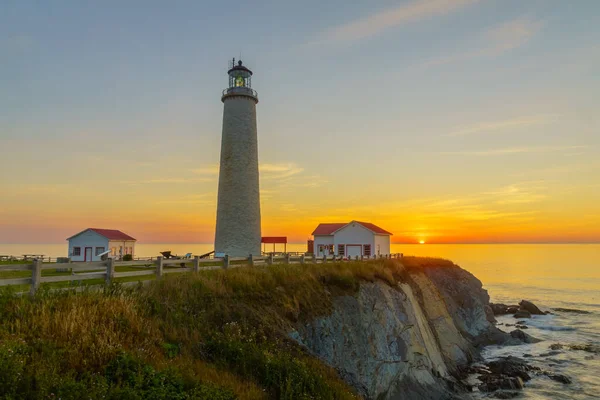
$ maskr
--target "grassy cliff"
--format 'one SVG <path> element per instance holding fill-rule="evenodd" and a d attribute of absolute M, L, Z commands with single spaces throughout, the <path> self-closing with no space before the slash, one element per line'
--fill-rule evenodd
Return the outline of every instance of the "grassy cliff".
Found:
<path fill-rule="evenodd" d="M 147 286 L 130 289 L 115 285 L 100 291 L 75 292 L 71 291 L 51 292 L 42 289 L 34 299 L 14 296 L 7 289 L 0 296 L 0 397 L 11 399 L 25 398 L 98 399 L 351 399 L 356 397 L 352 389 L 343 383 L 335 372 L 288 339 L 287 334 L 294 325 L 330 313 L 334 296 L 357 293 L 361 281 L 381 280 L 392 285 L 407 279 L 408 270 L 432 263 L 443 265 L 451 262 L 407 257 L 401 264 L 393 260 L 305 265 L 277 265 L 270 267 L 245 268 L 168 276 Z"/>

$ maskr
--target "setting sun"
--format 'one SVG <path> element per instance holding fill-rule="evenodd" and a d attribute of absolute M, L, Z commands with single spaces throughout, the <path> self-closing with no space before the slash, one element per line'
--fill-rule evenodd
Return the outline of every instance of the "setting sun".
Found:
<path fill-rule="evenodd" d="M 425 244 L 425 240 L 421 240 L 420 239 L 419 244 Z"/>

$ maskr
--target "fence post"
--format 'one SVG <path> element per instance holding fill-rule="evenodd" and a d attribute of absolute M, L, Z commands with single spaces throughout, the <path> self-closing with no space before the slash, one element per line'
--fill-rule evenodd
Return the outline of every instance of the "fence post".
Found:
<path fill-rule="evenodd" d="M 114 259 L 111 257 L 109 257 L 106 262 L 107 267 L 106 268 L 106 274 L 105 281 L 106 285 L 110 285 L 112 281 L 114 278 L 115 270 Z"/>
<path fill-rule="evenodd" d="M 229 268 L 230 262 L 229 257 L 230 256 L 226 254 L 223 258 L 223 268 L 225 269 Z"/>
<path fill-rule="evenodd" d="M 158 256 L 156 262 L 156 275 L 157 279 L 160 279 L 163 275 L 163 256 Z"/>
<path fill-rule="evenodd" d="M 253 256 L 251 253 L 248 258 L 249 267 L 250 266 L 254 266 L 254 263 Z"/>
<path fill-rule="evenodd" d="M 198 271 L 199 273 L 200 258 L 199 256 L 195 256 L 194 258 L 193 271 L 197 273 Z"/>
<path fill-rule="evenodd" d="M 30 295 L 34 297 L 35 293 L 39 287 L 41 282 L 41 273 L 42 269 L 43 261 L 39 259 L 35 259 L 32 266 L 32 280 L 30 290 Z"/>
<path fill-rule="evenodd" d="M 285 255 L 285 264 L 290 264 L 290 255 L 291 254 L 287 253 Z"/>
<path fill-rule="evenodd" d="M 300 257 L 300 264 L 303 264 L 301 265 L 305 264 L 305 256 L 303 253 Z"/>
<path fill-rule="evenodd" d="M 327 261 L 327 257 L 324 253 L 323 258 L 323 263 L 326 263 Z"/>
<path fill-rule="evenodd" d="M 268 259 L 267 261 L 268 265 L 273 265 L 273 254 L 271 254 L 273 253 L 269 254 Z"/>

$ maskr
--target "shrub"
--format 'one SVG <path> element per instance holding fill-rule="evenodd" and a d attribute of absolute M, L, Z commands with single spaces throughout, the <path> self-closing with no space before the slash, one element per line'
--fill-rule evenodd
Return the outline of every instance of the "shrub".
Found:
<path fill-rule="evenodd" d="M 122 259 L 124 261 L 132 261 L 133 259 L 133 258 L 132 254 L 125 254 Z"/>

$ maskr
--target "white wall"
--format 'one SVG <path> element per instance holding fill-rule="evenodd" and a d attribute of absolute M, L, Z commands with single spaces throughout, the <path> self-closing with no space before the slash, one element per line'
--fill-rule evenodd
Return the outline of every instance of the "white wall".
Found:
<path fill-rule="evenodd" d="M 79 235 L 69 239 L 69 246 L 68 253 L 71 260 L 76 262 L 91 261 L 99 261 L 101 260 L 99 256 L 96 256 L 96 247 L 103 247 L 106 251 L 108 248 L 108 240 L 104 237 L 92 231 L 86 231 Z M 85 260 L 85 247 L 92 247 L 92 259 Z M 80 256 L 72 256 L 74 247 L 80 247 L 81 249 Z"/>
<path fill-rule="evenodd" d="M 350 244 L 358 244 L 363 245 L 363 256 L 364 254 L 364 244 L 370 244 L 372 249 L 372 253 L 373 255 L 374 241 L 374 233 L 361 225 L 353 222 L 335 233 L 334 237 L 335 251 L 338 256 L 338 245 L 341 244 L 347 245 Z"/>
<path fill-rule="evenodd" d="M 135 241 L 117 241 L 111 240 L 108 245 L 109 246 L 107 250 L 111 250 L 111 255 L 118 257 L 127 254 L 126 248 L 128 247 L 132 247 L 131 253 L 133 257 L 135 254 Z M 122 248 L 122 254 L 120 250 L 120 249 Z"/>
<path fill-rule="evenodd" d="M 377 255 L 381 254 L 382 255 L 389 255 L 390 253 L 390 236 L 388 235 L 374 235 L 374 240 L 375 244 L 374 248 L 374 252 L 373 254 Z"/>
<path fill-rule="evenodd" d="M 319 245 L 327 245 L 334 244 L 334 237 L 330 235 L 315 235 L 314 238 L 314 250 L 316 257 L 321 257 L 325 254 L 323 252 L 319 252 Z M 329 255 L 331 254 L 327 253 L 325 253 Z M 335 247 L 334 250 L 335 252 Z"/>

